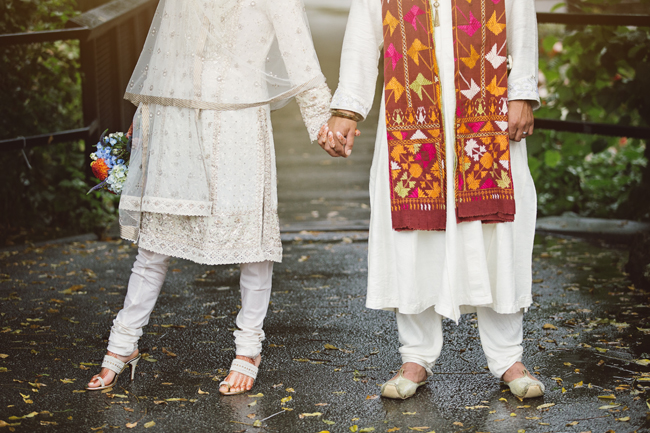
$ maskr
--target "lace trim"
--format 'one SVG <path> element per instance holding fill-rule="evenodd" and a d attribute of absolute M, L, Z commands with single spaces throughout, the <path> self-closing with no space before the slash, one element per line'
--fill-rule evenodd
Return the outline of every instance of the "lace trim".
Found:
<path fill-rule="evenodd" d="M 332 101 L 331 108 L 351 111 L 359 114 L 366 118 L 371 108 L 362 103 L 362 102 L 350 94 L 345 92 L 345 90 L 339 87 L 335 93 Z"/>
<path fill-rule="evenodd" d="M 533 76 L 518 78 L 517 80 L 508 82 L 508 100 L 527 100 L 536 101 L 535 108 L 537 108 L 540 104 L 540 99 L 537 79 Z"/>
<path fill-rule="evenodd" d="M 300 107 L 303 120 L 308 130 L 310 138 L 312 142 L 317 140 L 318 133 L 320 129 L 330 118 L 329 105 L 331 101 L 331 92 L 329 88 L 325 83 L 319 86 L 304 92 L 296 96 L 296 100 Z"/>
<path fill-rule="evenodd" d="M 120 201 L 119 209 L 140 212 L 138 211 L 157 213 L 162 213 L 174 215 L 197 216 L 210 216 L 212 213 L 212 202 L 170 199 L 155 197 L 145 197 L 142 201 L 142 210 L 140 207 L 140 198 L 136 197 L 123 195 Z"/>

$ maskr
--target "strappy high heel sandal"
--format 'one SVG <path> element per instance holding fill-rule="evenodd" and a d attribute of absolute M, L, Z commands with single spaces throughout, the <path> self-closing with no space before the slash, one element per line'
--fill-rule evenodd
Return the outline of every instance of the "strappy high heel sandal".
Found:
<path fill-rule="evenodd" d="M 106 389 L 113 386 L 122 372 L 128 367 L 131 366 L 131 381 L 134 380 L 135 369 L 141 357 L 139 353 L 136 357 L 126 362 L 123 362 L 113 356 L 105 355 L 101 367 L 106 368 L 114 372 L 116 375 L 110 383 L 106 384 L 100 375 L 95 375 L 92 380 L 96 379 L 100 382 L 101 386 L 97 387 L 86 387 L 86 390 L 90 390 L 93 391 Z"/>
<path fill-rule="evenodd" d="M 259 370 L 257 366 L 248 362 L 235 358 L 232 362 L 230 369 L 231 372 L 237 372 L 249 377 L 255 380 L 257 376 Z M 222 395 L 235 395 L 244 393 L 250 391 L 245 389 L 237 392 L 229 392 L 233 385 L 225 380 L 220 382 L 219 387 L 220 389 L 224 385 L 228 387 L 228 391 L 224 393 L 220 391 Z"/>

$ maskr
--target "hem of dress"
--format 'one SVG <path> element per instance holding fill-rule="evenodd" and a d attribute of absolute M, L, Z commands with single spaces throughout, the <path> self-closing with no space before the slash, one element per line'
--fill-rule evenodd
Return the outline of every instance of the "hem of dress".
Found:
<path fill-rule="evenodd" d="M 259 263 L 269 261 L 280 263 L 282 262 L 282 248 L 274 248 L 267 251 L 258 250 L 254 251 L 250 250 L 230 251 L 227 257 L 223 257 L 220 259 L 211 259 L 207 258 L 203 255 L 190 252 L 180 252 L 177 248 L 167 247 L 157 244 L 149 243 L 142 239 L 133 239 L 129 236 L 122 234 L 121 237 L 126 240 L 135 243 L 139 247 L 155 253 L 177 258 L 188 260 L 203 265 L 220 265 L 250 263 Z"/>
<path fill-rule="evenodd" d="M 499 314 L 513 314 L 522 310 L 526 310 L 533 304 L 532 295 L 526 295 L 518 299 L 515 303 L 507 305 L 498 304 L 496 305 L 492 302 L 480 302 L 462 303 L 455 307 L 445 304 L 437 303 L 413 305 L 406 307 L 402 305 L 396 300 L 388 301 L 384 300 L 375 302 L 367 301 L 366 308 L 377 310 L 384 310 L 398 312 L 402 314 L 420 314 L 429 308 L 433 307 L 437 313 L 446 318 L 457 321 L 456 317 L 474 312 L 477 307 L 484 307 L 491 308 Z"/>

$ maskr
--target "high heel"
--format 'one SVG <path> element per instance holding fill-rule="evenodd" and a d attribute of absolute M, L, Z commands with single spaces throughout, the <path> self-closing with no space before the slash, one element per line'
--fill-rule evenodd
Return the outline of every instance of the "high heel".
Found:
<path fill-rule="evenodd" d="M 126 362 L 124 362 L 110 355 L 105 355 L 101 368 L 106 368 L 112 371 L 116 374 L 112 381 L 108 384 L 105 383 L 103 378 L 99 375 L 94 376 L 92 380 L 97 379 L 102 386 L 96 387 L 86 387 L 87 390 L 102 390 L 113 386 L 122 372 L 128 367 L 131 366 L 131 381 L 134 381 L 135 370 L 140 359 L 141 359 L 141 355 L 139 353 L 136 357 Z"/>

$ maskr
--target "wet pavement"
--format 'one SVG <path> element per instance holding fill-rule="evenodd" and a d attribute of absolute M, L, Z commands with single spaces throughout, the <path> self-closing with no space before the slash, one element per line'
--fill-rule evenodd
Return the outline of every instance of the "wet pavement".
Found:
<path fill-rule="evenodd" d="M 452 432 L 616 432 L 649 431 L 650 346 L 647 293 L 630 285 L 621 271 L 627 255 L 617 249 L 567 238 L 537 236 L 534 255 L 534 303 L 525 320 L 525 362 L 547 385 L 546 397 L 521 402 L 487 372 L 474 316 L 465 316 L 458 326 L 445 320 L 445 346 L 428 384 L 406 402 L 378 398 L 379 387 L 399 366 L 398 343 L 393 313 L 365 309 L 367 232 L 284 233 L 285 261 L 275 266 L 272 302 L 265 326 L 267 332 L 260 375 L 251 393 L 226 398 L 218 394 L 218 383 L 224 376 L 234 354 L 232 332 L 239 302 L 237 266 L 210 267 L 174 259 L 153 316 L 140 345 L 146 357 L 138 366 L 134 383 L 122 376 L 109 393 L 83 391 L 85 383 L 99 369 L 113 316 L 120 309 L 136 248 L 123 241 L 86 241 L 1 251 L 0 266 L 0 430 L 15 431 L 102 431 L 127 430 L 136 423 L 132 431 L 303 432 L 395 431 Z"/>
<path fill-rule="evenodd" d="M 390 378 L 400 364 L 394 314 L 364 308 L 367 271 L 368 177 L 377 120 L 377 107 L 363 124 L 351 159 L 331 159 L 316 145 L 309 143 L 295 103 L 273 115 L 278 160 L 279 204 L 285 251 L 283 263 L 275 266 L 273 299 L 265 326 L 267 334 L 259 377 L 251 393 L 230 397 L 219 396 L 218 387 L 235 353 L 232 335 L 239 303 L 238 266 L 210 267 L 174 259 L 163 291 L 140 346 L 146 357 L 138 366 L 134 383 L 122 376 L 110 392 L 86 392 L 83 386 L 99 369 L 112 319 L 121 306 L 136 250 L 130 243 L 82 237 L 64 242 L 0 250 L 0 431 L 107 432 L 111 431 L 320 432 L 616 432 L 649 431 L 650 344 L 649 293 L 631 285 L 622 271 L 628 254 L 615 247 L 563 237 L 537 236 L 534 255 L 534 304 L 525 321 L 525 362 L 548 387 L 545 397 L 521 402 L 486 371 L 474 316 L 465 316 L 459 325 L 445 320 L 445 347 L 429 383 L 407 402 L 379 399 L 379 384 Z M 332 88 L 337 84 L 338 58 L 346 17 L 342 10 L 326 8 L 321 0 L 318 10 L 309 10 L 312 29 L 325 75 Z"/>

